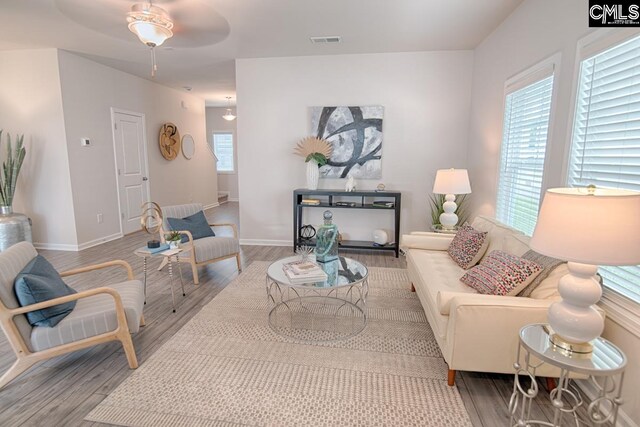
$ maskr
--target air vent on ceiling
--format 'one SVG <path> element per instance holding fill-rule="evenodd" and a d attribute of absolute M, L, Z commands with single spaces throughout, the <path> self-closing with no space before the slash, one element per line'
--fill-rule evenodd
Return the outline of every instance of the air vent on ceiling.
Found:
<path fill-rule="evenodd" d="M 318 36 L 314 37 L 310 37 L 311 42 L 315 44 L 324 43 L 340 43 L 341 41 L 341 36 Z"/>

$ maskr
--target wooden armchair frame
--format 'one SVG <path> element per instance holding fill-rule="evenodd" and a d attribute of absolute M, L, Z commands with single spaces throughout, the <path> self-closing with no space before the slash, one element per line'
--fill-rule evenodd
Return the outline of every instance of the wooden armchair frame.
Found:
<path fill-rule="evenodd" d="M 137 368 L 138 364 L 125 313 L 121 298 L 117 291 L 108 287 L 101 287 L 79 292 L 75 294 L 57 298 L 27 306 L 9 309 L 0 300 L 0 326 L 4 332 L 17 358 L 13 365 L 0 378 L 0 389 L 36 363 L 40 361 L 102 343 L 116 340 L 121 342 L 131 370 Z M 114 300 L 118 325 L 115 330 L 73 342 L 34 352 L 30 350 L 19 331 L 14 321 L 14 316 L 19 315 L 98 294 L 109 294 Z M 115 266 L 123 267 L 127 272 L 128 280 L 134 280 L 133 270 L 127 262 L 122 260 L 116 260 L 99 264 L 87 266 L 63 272 L 59 275 L 65 277 Z M 140 325 L 144 327 L 144 317 L 140 316 Z"/>
<path fill-rule="evenodd" d="M 196 248 L 193 244 L 194 239 L 191 233 L 187 230 L 178 231 L 178 233 L 186 235 L 188 238 L 188 243 L 184 243 L 183 249 L 190 252 L 189 257 L 176 257 L 180 263 L 190 263 L 195 286 L 199 284 L 199 277 L 197 268 L 212 263 L 235 257 L 237 265 L 238 271 L 242 271 L 240 253 L 235 253 L 201 262 L 196 262 Z M 238 239 L 237 226 L 232 223 L 209 223 L 209 227 L 232 227 L 234 238 Z M 165 243 L 165 236 L 168 232 L 161 227 L 160 233 L 162 242 Z M 161 270 L 167 264 L 167 260 L 164 258 L 158 270 Z"/>

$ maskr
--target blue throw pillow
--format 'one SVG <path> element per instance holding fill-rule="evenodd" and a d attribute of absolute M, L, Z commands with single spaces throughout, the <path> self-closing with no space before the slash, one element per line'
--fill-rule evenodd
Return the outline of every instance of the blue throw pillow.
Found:
<path fill-rule="evenodd" d="M 203 211 L 198 211 L 198 212 L 190 216 L 181 219 L 177 218 L 167 218 L 167 221 L 172 231 L 190 231 L 194 240 L 206 237 L 214 237 L 215 234 L 209 225 Z M 182 235 L 181 242 L 183 243 L 188 242 L 188 238 L 186 235 Z"/>
<path fill-rule="evenodd" d="M 42 256 L 38 255 L 25 266 L 17 276 L 14 283 L 14 290 L 20 305 L 25 306 L 47 301 L 52 299 L 77 293 L 77 291 L 67 285 L 52 265 Z M 26 313 L 27 320 L 33 326 L 43 326 L 54 327 L 75 308 L 76 301 L 72 301 L 66 303 L 60 304 L 33 312 Z"/>

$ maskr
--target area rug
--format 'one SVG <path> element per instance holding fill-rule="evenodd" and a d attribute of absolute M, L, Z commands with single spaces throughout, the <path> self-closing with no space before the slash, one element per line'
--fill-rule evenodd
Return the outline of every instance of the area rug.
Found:
<path fill-rule="evenodd" d="M 230 426 L 234 425 L 379 426 L 471 426 L 470 422 L 457 388 L 446 386 L 447 368 L 416 295 L 410 291 L 406 270 L 385 268 L 369 268 L 368 325 L 359 335 L 342 341 L 317 343 L 298 342 L 274 333 L 267 324 L 267 317 L 270 307 L 265 290 L 265 273 L 269 262 L 254 262 L 91 412 L 85 420 L 127 426 Z"/>

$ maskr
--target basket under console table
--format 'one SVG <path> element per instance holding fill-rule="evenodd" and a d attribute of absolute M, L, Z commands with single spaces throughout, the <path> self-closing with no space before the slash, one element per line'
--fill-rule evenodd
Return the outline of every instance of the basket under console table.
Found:
<path fill-rule="evenodd" d="M 356 191 L 350 192 L 339 190 L 320 190 L 296 189 L 293 193 L 293 207 L 294 211 L 293 230 L 293 247 L 294 251 L 301 246 L 315 246 L 315 239 L 302 239 L 300 231 L 302 224 L 303 209 L 308 208 L 341 209 L 356 209 L 387 210 L 394 213 L 393 243 L 386 245 L 376 245 L 373 241 L 359 240 L 342 240 L 339 248 L 350 249 L 359 249 L 389 251 L 393 251 L 398 258 L 399 254 L 400 226 L 401 210 L 401 193 L 386 191 Z M 389 207 L 374 205 L 372 200 L 381 200 L 393 202 L 393 206 Z M 302 203 L 303 199 L 314 198 L 321 200 L 320 204 L 312 205 Z M 355 202 L 354 206 L 337 205 L 336 202 Z"/>

